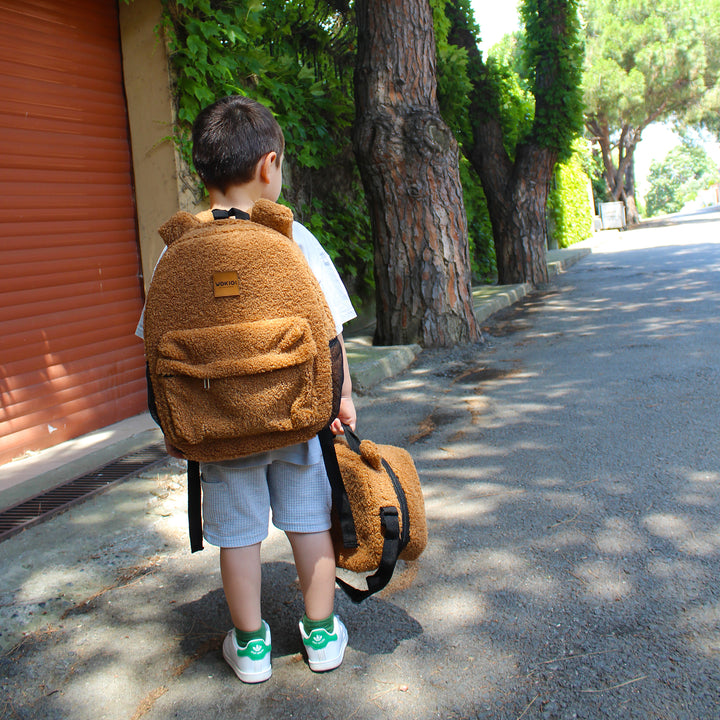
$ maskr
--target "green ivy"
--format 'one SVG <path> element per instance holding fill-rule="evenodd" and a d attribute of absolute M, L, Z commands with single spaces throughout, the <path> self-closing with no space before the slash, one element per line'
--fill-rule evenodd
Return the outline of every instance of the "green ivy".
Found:
<path fill-rule="evenodd" d="M 254 0 L 215 2 L 208 0 L 165 0 L 164 26 L 175 71 L 177 110 L 181 145 L 188 142 L 188 132 L 201 107 L 229 94 L 243 94 L 267 105 L 276 116 L 286 135 L 287 150 L 302 167 L 319 168 L 331 161 L 334 149 L 333 142 L 347 133 L 353 120 L 352 87 L 352 43 L 347 23 L 322 2 L 261 2 Z M 328 54 L 335 52 L 331 62 Z M 306 47 L 315 48 L 310 54 Z"/>
<path fill-rule="evenodd" d="M 448 36 L 451 24 L 445 13 L 446 0 L 431 0 L 436 38 L 437 56 L 437 91 L 439 104 L 443 118 L 453 132 L 460 146 L 470 141 L 472 134 L 470 119 L 470 99 L 472 87 L 468 74 L 468 59 L 466 50 L 449 43 Z M 479 178 L 465 157 L 460 155 L 460 171 L 467 221 L 471 271 L 474 282 L 494 282 L 496 278 L 496 264 L 492 230 L 485 195 Z M 471 12 L 469 4 L 465 3 L 467 12 Z"/>
<path fill-rule="evenodd" d="M 300 220 L 305 221 L 337 264 L 347 285 L 362 299 L 372 292 L 372 240 L 366 206 L 357 170 L 338 162 L 350 146 L 354 109 L 352 79 L 355 48 L 354 19 L 346 7 L 343 13 L 324 0 L 165 0 L 162 27 L 167 39 L 174 73 L 177 120 L 175 140 L 188 166 L 192 168 L 190 134 L 193 121 L 203 107 L 229 94 L 249 96 L 269 107 L 283 129 L 286 142 L 285 156 L 293 186 L 284 188 L 284 195 L 299 202 L 293 209 Z M 347 188 L 345 198 L 336 190 L 318 189 L 317 179 L 340 173 L 347 175 L 337 185 Z"/>
<path fill-rule="evenodd" d="M 461 181 L 463 188 L 468 230 L 470 258 L 473 282 L 488 284 L 496 282 L 497 278 L 497 271 L 495 251 L 492 229 L 486 200 L 480 179 L 466 158 L 461 156 L 460 165 Z"/>
<path fill-rule="evenodd" d="M 524 48 L 527 67 L 531 69 L 529 75 L 529 84 L 536 101 L 533 128 L 533 139 L 540 145 L 558 151 L 561 160 L 567 159 L 572 153 L 570 140 L 583 130 L 583 107 L 580 89 L 584 54 L 584 40 L 580 31 L 579 0 L 523 0 L 519 8 L 525 29 L 524 38 Z M 562 28 L 541 19 L 554 16 L 563 17 L 569 27 Z"/>

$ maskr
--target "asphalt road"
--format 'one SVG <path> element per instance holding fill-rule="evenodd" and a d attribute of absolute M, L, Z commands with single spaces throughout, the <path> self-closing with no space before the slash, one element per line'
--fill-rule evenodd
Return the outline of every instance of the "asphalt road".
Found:
<path fill-rule="evenodd" d="M 242 686 L 223 662 L 219 647 L 228 622 L 213 548 L 192 556 L 186 551 L 181 470 L 176 465 L 122 484 L 81 506 L 0 545 L 5 586 L 21 590 L 2 594 L 1 718 L 166 720 L 170 718 L 445 719 L 569 719 L 706 720 L 720 717 L 720 469 L 718 443 L 720 360 L 720 212 L 653 228 L 608 235 L 586 259 L 513 308 L 494 316 L 487 324 L 484 346 L 423 353 L 412 368 L 358 399 L 361 434 L 378 441 L 407 446 L 417 462 L 426 496 L 430 543 L 420 561 L 404 567 L 385 592 L 356 608 L 338 593 L 338 608 L 351 634 L 345 664 L 332 674 L 313 675 L 302 658 L 296 624 L 302 608 L 287 542 L 273 532 L 264 549 L 264 614 L 273 629 L 273 678 L 259 687 Z M 23 639 L 13 635 L 13 624 L 27 628 Z"/>

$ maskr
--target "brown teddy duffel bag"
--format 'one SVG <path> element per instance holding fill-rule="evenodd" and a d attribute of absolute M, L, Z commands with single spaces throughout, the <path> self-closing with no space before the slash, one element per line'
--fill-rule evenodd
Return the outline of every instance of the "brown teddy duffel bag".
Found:
<path fill-rule="evenodd" d="M 354 572 L 376 571 L 366 579 L 367 589 L 358 589 L 338 578 L 337 582 L 353 601 L 358 603 L 386 586 L 391 578 L 398 559 L 414 560 L 423 552 L 428 538 L 424 501 L 416 468 L 409 453 L 402 448 L 386 445 L 378 445 L 368 440 L 361 440 L 349 427 L 344 426 L 345 436 L 333 439 L 329 431 L 321 432 L 321 443 L 333 493 L 333 521 L 332 531 L 337 567 Z"/>

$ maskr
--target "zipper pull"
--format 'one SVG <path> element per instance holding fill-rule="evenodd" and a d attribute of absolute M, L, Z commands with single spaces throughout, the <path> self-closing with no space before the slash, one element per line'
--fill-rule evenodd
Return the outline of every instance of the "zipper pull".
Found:
<path fill-rule="evenodd" d="M 208 378 L 204 378 L 203 381 L 203 387 L 205 390 L 209 390 L 210 388 L 210 379 Z"/>

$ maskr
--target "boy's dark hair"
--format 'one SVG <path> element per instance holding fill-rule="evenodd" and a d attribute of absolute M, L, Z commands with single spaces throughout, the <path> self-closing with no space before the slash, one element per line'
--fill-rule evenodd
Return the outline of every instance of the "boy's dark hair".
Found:
<path fill-rule="evenodd" d="M 193 151 L 193 162 L 200 177 L 207 188 L 216 188 L 225 193 L 230 185 L 252 181 L 254 169 L 262 157 L 271 152 L 277 152 L 279 167 L 284 149 L 284 138 L 281 128 L 270 111 L 260 103 L 244 96 L 232 95 L 217 101 L 202 110 L 194 122 L 192 131 Z"/>

